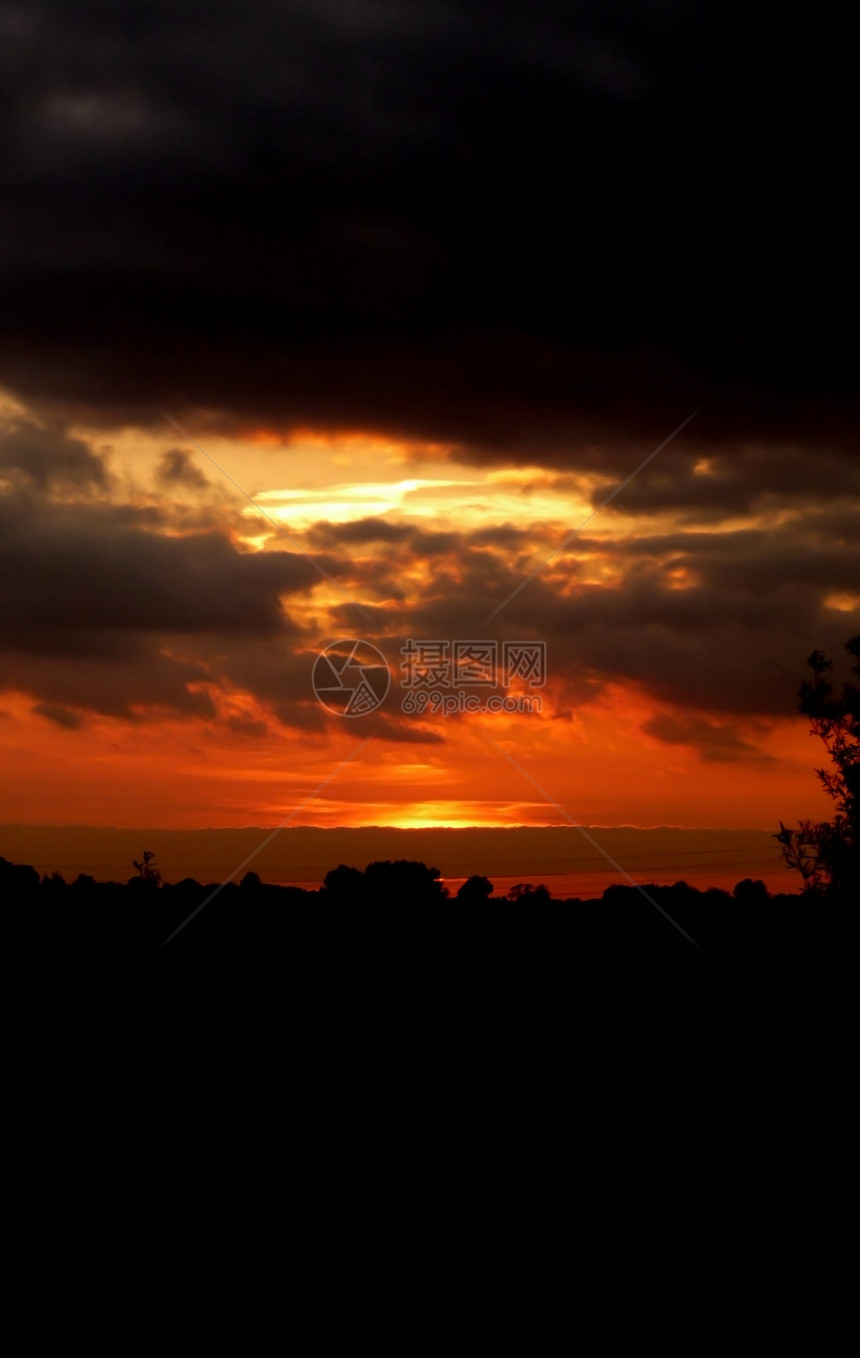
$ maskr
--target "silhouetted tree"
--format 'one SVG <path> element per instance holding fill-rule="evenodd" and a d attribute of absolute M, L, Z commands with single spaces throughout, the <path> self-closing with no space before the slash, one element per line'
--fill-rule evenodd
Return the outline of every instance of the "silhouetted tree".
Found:
<path fill-rule="evenodd" d="M 462 883 L 456 894 L 456 899 L 465 904 L 484 904 L 494 892 L 493 884 L 486 876 L 474 875 Z"/>
<path fill-rule="evenodd" d="M 423 862 L 409 860 L 385 861 L 370 863 L 364 871 L 364 881 L 371 900 L 375 902 L 400 905 L 431 904 L 444 901 L 449 894 L 440 881 L 439 868 L 426 866 Z"/>
<path fill-rule="evenodd" d="M 512 901 L 522 904 L 537 905 L 545 905 L 550 903 L 551 899 L 550 893 L 544 884 L 536 885 L 519 883 L 512 887 L 509 894 Z"/>
<path fill-rule="evenodd" d="M 336 902 L 357 904 L 363 902 L 366 894 L 364 875 L 358 868 L 340 864 L 325 875 L 323 886 L 324 897 Z"/>
<path fill-rule="evenodd" d="M 814 676 L 801 684 L 799 710 L 811 719 L 811 732 L 823 741 L 834 766 L 833 770 L 817 769 L 817 776 L 836 805 L 836 816 L 829 822 L 801 821 L 796 829 L 789 829 L 780 822 L 780 831 L 777 835 L 787 865 L 801 874 L 804 891 L 815 893 L 827 900 L 846 902 L 856 900 L 860 891 L 860 688 L 847 681 L 839 693 L 826 676 L 833 664 L 817 650 L 807 660 Z M 846 643 L 847 652 L 860 661 L 860 638 L 859 634 Z M 852 666 L 852 673 L 860 675 L 860 662 Z"/>
<path fill-rule="evenodd" d="M 754 880 L 748 877 L 736 883 L 732 892 L 733 898 L 744 904 L 754 905 L 766 902 L 770 899 L 770 894 L 764 881 L 760 879 Z"/>
<path fill-rule="evenodd" d="M 15 865 L 4 858 L 0 857 L 0 889 L 4 895 L 20 899 L 32 897 L 38 889 L 40 880 L 37 870 L 29 865 Z"/>
<path fill-rule="evenodd" d="M 137 871 L 139 879 L 156 884 L 157 885 L 161 883 L 161 876 L 155 864 L 155 855 L 153 851 L 146 850 L 143 854 L 143 858 L 141 862 L 133 859 L 133 865 Z"/>

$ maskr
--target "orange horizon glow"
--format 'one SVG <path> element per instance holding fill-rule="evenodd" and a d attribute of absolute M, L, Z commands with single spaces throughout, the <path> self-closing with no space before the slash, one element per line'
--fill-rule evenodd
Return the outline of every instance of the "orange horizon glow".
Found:
<path fill-rule="evenodd" d="M 271 720 L 270 735 L 253 742 L 204 720 L 128 722 L 91 716 L 80 730 L 65 730 L 33 712 L 28 695 L 3 695 L 0 724 L 7 770 L 14 775 L 0 790 L 0 823 L 172 824 L 179 828 L 239 825 L 275 826 L 310 796 L 300 823 L 327 826 L 492 826 L 565 824 L 565 819 L 479 734 L 484 729 L 577 823 L 591 825 L 676 826 L 690 828 L 765 828 L 807 816 L 826 818 L 829 804 L 811 769 L 815 757 L 803 720 L 784 720 L 758 741 L 775 763 L 747 767 L 739 791 L 736 762 L 708 762 L 683 747 L 668 747 L 640 733 L 636 745 L 632 740 L 646 713 L 657 711 L 640 696 L 617 688 L 608 700 L 567 720 L 533 718 L 527 735 L 500 716 L 448 724 L 444 747 L 375 740 L 315 797 L 315 790 L 358 745 L 360 737 L 334 719 L 324 733 L 296 735 Z M 568 750 L 570 761 L 559 764 L 559 751 Z M 71 792 L 76 812 L 68 813 Z"/>

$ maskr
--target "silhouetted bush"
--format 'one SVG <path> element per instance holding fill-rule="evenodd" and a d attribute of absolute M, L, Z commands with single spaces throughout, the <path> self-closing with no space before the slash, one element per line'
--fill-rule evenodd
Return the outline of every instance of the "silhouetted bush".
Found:
<path fill-rule="evenodd" d="M 474 875 L 463 882 L 456 894 L 457 901 L 466 904 L 483 904 L 493 895 L 494 889 L 492 882 L 486 876 Z"/>
<path fill-rule="evenodd" d="M 833 769 L 817 769 L 816 774 L 837 808 L 833 821 L 824 822 L 802 821 L 795 830 L 780 823 L 780 831 L 775 837 L 780 841 L 786 864 L 800 874 L 804 891 L 820 901 L 855 905 L 860 897 L 860 687 L 847 681 L 839 693 L 826 676 L 833 664 L 819 650 L 807 658 L 814 677 L 801 683 L 799 710 L 812 720 L 811 732 L 822 740 L 832 761 Z M 845 644 L 846 650 L 860 662 L 860 639 L 859 634 Z M 852 665 L 852 673 L 860 675 L 860 663 Z"/>

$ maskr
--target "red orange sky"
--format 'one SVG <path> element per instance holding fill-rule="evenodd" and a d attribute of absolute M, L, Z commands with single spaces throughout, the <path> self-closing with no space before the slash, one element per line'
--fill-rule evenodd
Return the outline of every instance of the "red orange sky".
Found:
<path fill-rule="evenodd" d="M 827 804 L 811 770 L 819 758 L 803 720 L 760 695 L 762 654 L 722 653 L 714 628 L 733 644 L 745 638 L 732 617 L 684 610 L 708 592 L 707 572 L 738 548 L 751 598 L 756 588 L 754 553 L 804 531 L 802 518 L 781 503 L 691 526 L 676 506 L 627 515 L 622 495 L 518 594 L 490 628 L 483 620 L 594 508 L 614 480 L 583 459 L 584 470 L 469 465 L 448 449 L 353 432 L 256 430 L 245 436 L 207 433 L 196 449 L 166 423 L 163 429 L 69 430 L 63 437 L 98 464 L 99 477 L 49 485 L 43 510 L 59 537 L 101 524 L 134 590 L 136 562 L 151 541 L 217 542 L 232 576 L 254 558 L 280 570 L 290 557 L 306 571 L 299 584 L 283 589 L 263 575 L 253 601 L 267 595 L 273 609 L 246 633 L 241 608 L 215 624 L 195 628 L 194 607 L 217 608 L 205 570 L 195 576 L 189 615 L 180 622 L 137 614 L 144 605 L 129 594 L 127 626 L 115 615 L 64 627 L 55 657 L 42 645 L 9 681 L 0 706 L 0 739 L 6 776 L 0 791 L 0 823 L 145 826 L 179 829 L 277 825 L 293 814 L 297 825 L 426 827 L 578 824 L 774 829 L 779 821 L 826 814 Z M 407 717 L 401 709 L 402 645 L 406 638 L 476 636 L 541 639 L 548 650 L 540 713 Z M 386 705 L 368 719 L 338 719 L 320 707 L 310 680 L 319 649 L 345 634 L 368 639 L 383 651 L 394 681 Z M 142 666 L 179 666 L 178 690 L 160 700 L 137 690 L 135 660 L 118 659 L 116 642 L 132 633 Z M 821 585 L 819 608 L 850 631 L 859 600 L 835 580 Z M 719 471 L 694 448 L 685 453 L 704 500 Z M 163 589 L 167 608 L 185 581 L 142 573 L 139 592 Z M 9 399 L 5 414 L 12 436 L 32 414 Z M 703 657 L 677 642 L 690 627 L 701 630 Z M 23 473 L 10 469 L 5 486 L 10 497 L 28 488 Z M 737 673 L 749 664 L 754 693 L 748 703 Z M 655 651 L 637 672 L 637 648 L 644 638 Z M 655 613 L 650 629 L 640 634 L 637 606 Z M 93 596 L 105 589 L 105 580 L 87 576 Z M 666 675 L 659 668 L 660 638 L 665 639 Z"/>
<path fill-rule="evenodd" d="M 807 656 L 820 648 L 842 669 L 842 644 L 860 631 L 860 424 L 850 289 L 857 268 L 851 176 L 857 76 L 849 5 L 744 6 L 505 3 L 401 0 L 209 6 L 188 3 L 52 4 L 2 7 L 4 213 L 0 282 L 0 824 L 160 827 L 273 827 L 292 813 L 303 826 L 539 825 L 546 823 L 760 829 L 830 813 L 813 768 L 823 760 L 795 707 Z M 404 711 L 399 665 L 406 640 L 544 643 L 548 663 L 540 713 L 443 715 Z M 375 644 L 393 678 L 385 704 L 364 717 L 337 718 L 319 704 L 310 681 L 319 649 L 350 638 Z"/>

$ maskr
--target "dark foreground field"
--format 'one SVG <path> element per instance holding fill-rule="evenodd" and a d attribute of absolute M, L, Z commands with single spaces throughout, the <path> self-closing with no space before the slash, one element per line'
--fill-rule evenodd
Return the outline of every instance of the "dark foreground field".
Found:
<path fill-rule="evenodd" d="M 331 1171 L 359 1153 L 395 1165 L 412 1155 L 411 1175 L 463 1158 L 464 1136 L 510 1144 L 529 1130 L 529 1167 L 538 1168 L 535 1146 L 560 1138 L 573 1147 L 585 1132 L 648 1180 L 654 1166 L 643 1158 L 642 1137 L 655 1129 L 695 1158 L 722 1126 L 718 1165 L 740 1134 L 725 1110 L 752 1106 L 777 1077 L 795 1092 L 838 1063 L 844 946 L 843 910 L 800 896 L 769 896 L 756 883 L 739 884 L 735 894 L 659 885 L 644 888 L 674 924 L 635 888 L 614 887 L 599 900 L 554 900 L 536 888 L 512 900 L 482 897 L 482 888 L 451 899 L 421 864 L 382 864 L 365 870 L 337 869 L 317 893 L 266 886 L 250 878 L 241 885 L 63 882 L 0 861 L 7 933 L 6 976 L 29 1099 L 46 1091 L 67 1116 L 87 1118 L 88 1135 L 129 1145 L 142 1121 L 151 1128 L 152 1144 L 179 1164 L 213 1139 L 227 1157 L 226 1127 L 303 1144 L 302 1165 L 322 1154 Z M 193 1148 L 177 1130 L 190 1109 L 195 1131 Z"/>
<path fill-rule="evenodd" d="M 803 895 L 770 896 L 761 883 L 740 882 L 732 894 L 718 889 L 699 891 L 684 884 L 610 887 L 597 900 L 553 900 L 542 887 L 522 889 L 516 899 L 489 897 L 479 884 L 447 898 L 433 871 L 420 864 L 373 864 L 363 872 L 342 867 L 329 874 L 319 892 L 267 886 L 250 875 L 241 885 L 132 879 L 127 884 L 99 883 L 84 877 L 69 885 L 58 878 L 40 880 L 33 869 L 0 861 L 0 877 L 6 917 L 24 955 L 48 970 L 99 978 L 111 983 L 141 978 L 170 983 L 196 978 L 254 985 L 257 980 L 296 992 L 334 986 L 358 995 L 387 986 L 432 985 L 442 995 L 447 987 L 485 987 L 520 994 L 587 983 L 594 969 L 632 968 L 646 974 L 693 978 L 717 976 L 808 984 L 840 946 L 839 909 Z"/>

